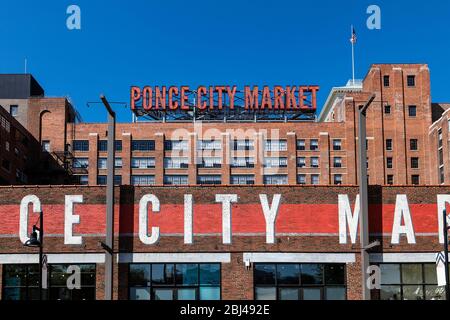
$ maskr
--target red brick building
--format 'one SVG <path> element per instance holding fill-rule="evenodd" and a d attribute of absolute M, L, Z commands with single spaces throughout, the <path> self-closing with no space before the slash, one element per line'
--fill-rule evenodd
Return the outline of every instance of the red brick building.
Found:
<path fill-rule="evenodd" d="M 431 102 L 429 67 L 421 64 L 372 65 L 364 81 L 333 88 L 317 120 L 310 117 L 298 119 L 279 116 L 265 119 L 259 111 L 242 120 L 223 117 L 206 121 L 185 111 L 180 118 L 167 118 L 165 114 L 152 121 L 121 123 L 116 125 L 115 206 L 114 299 L 361 299 L 361 260 L 357 225 L 359 209 L 355 205 L 358 189 L 358 135 L 357 110 L 373 93 L 377 96 L 368 111 L 367 129 L 369 189 L 369 225 L 371 240 L 379 240 L 381 244 L 370 252 L 370 263 L 381 269 L 381 284 L 371 292 L 374 299 L 444 299 L 442 288 L 437 286 L 434 254 L 442 250 L 442 212 L 450 202 L 449 105 Z M 34 80 L 28 78 L 25 92 L 20 92 L 17 80 L 0 92 L 0 103 L 9 114 L 3 113 L 16 127 L 23 126 L 60 171 L 72 178 L 45 175 L 43 184 L 67 184 L 63 186 L 20 186 L 0 188 L 0 252 L 2 299 L 31 299 L 36 297 L 36 250 L 23 246 L 40 211 L 44 211 L 46 239 L 44 249 L 48 259 L 46 297 L 50 299 L 103 299 L 105 253 L 99 242 L 105 239 L 105 201 L 107 124 L 82 123 L 66 98 L 47 98 Z M 73 265 L 81 271 L 81 287 L 74 290 L 66 288 Z M 8 177 L 5 183 L 24 184 Z M 2 160 L 9 156 L 0 153 Z"/>

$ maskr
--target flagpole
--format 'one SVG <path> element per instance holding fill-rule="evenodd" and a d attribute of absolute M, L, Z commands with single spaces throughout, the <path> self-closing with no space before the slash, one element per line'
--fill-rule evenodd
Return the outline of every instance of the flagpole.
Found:
<path fill-rule="evenodd" d="M 352 80 L 353 80 L 352 84 L 354 87 L 355 83 L 355 65 L 354 48 L 354 41 L 351 41 L 352 47 Z M 351 36 L 353 39 L 353 25 L 351 25 Z"/>

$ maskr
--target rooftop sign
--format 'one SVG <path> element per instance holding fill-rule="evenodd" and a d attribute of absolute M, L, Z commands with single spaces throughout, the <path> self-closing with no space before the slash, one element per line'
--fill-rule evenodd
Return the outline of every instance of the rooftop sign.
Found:
<path fill-rule="evenodd" d="M 290 112 L 305 112 L 314 113 L 317 107 L 316 99 L 319 86 L 313 85 L 306 86 L 302 85 L 298 86 L 273 86 L 275 87 L 264 86 L 261 88 L 257 86 L 244 86 L 243 90 L 239 90 L 237 86 L 200 86 L 193 90 L 188 86 L 166 86 L 144 87 L 132 86 L 130 92 L 130 105 L 132 110 L 141 109 L 148 111 L 191 111 L 195 109 L 201 112 L 219 111 L 239 109 L 251 112 L 256 111 L 263 111 L 272 112 L 277 111 Z"/>

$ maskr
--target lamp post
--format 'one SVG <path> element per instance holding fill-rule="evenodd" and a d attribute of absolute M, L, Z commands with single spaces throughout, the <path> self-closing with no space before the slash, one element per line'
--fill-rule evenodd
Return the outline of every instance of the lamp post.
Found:
<path fill-rule="evenodd" d="M 107 181 L 106 204 L 107 208 L 106 217 L 106 242 L 101 244 L 105 251 L 105 300 L 112 300 L 113 292 L 113 263 L 114 241 L 114 187 L 115 165 L 115 130 L 116 116 L 105 96 L 101 94 L 100 98 L 108 112 L 108 123 L 107 148 L 108 152 L 107 157 Z"/>
<path fill-rule="evenodd" d="M 367 161 L 367 144 L 366 121 L 367 109 L 375 99 L 375 95 L 373 94 L 364 105 L 359 108 L 359 139 L 358 143 L 359 155 L 359 165 L 358 169 L 359 177 L 359 190 L 360 212 L 360 234 L 361 256 L 362 287 L 362 300 L 370 300 L 370 290 L 367 284 L 368 276 L 367 272 L 369 265 L 369 255 L 367 250 L 378 245 L 377 241 L 369 246 L 368 208 L 368 194 Z"/>
<path fill-rule="evenodd" d="M 447 217 L 447 212 L 444 208 L 443 213 L 443 223 L 444 227 L 443 231 L 444 237 L 444 255 L 445 267 L 444 265 L 446 283 L 445 288 L 446 301 L 450 301 L 450 297 L 449 268 L 449 261 L 448 256 L 449 252 L 448 245 L 448 231 L 449 229 Z"/>
<path fill-rule="evenodd" d="M 43 225 L 44 227 L 43 214 L 42 210 L 39 214 L 39 227 L 33 224 L 32 232 L 29 239 L 25 242 L 24 246 L 29 247 L 39 247 L 39 282 L 38 280 L 39 286 L 39 300 L 42 300 L 43 294 L 43 285 L 42 281 L 43 275 L 43 260 L 44 256 L 43 254 L 44 236 L 44 232 Z M 38 233 L 36 233 L 39 232 L 39 236 Z"/>

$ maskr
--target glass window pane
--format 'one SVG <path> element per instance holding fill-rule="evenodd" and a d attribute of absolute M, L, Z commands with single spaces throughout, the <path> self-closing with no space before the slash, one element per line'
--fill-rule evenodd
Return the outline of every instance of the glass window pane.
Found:
<path fill-rule="evenodd" d="M 386 286 L 382 285 L 381 287 L 380 294 L 380 299 L 383 300 L 401 300 L 401 291 L 400 286 Z"/>
<path fill-rule="evenodd" d="M 5 300 L 25 300 L 26 298 L 26 288 L 4 288 L 2 299 Z"/>
<path fill-rule="evenodd" d="M 403 287 L 403 300 L 422 300 L 424 299 L 423 286 L 421 285 L 406 285 L 404 286 Z"/>
<path fill-rule="evenodd" d="M 301 282 L 303 285 L 308 284 L 323 284 L 323 265 L 321 264 L 302 264 L 301 267 Z"/>
<path fill-rule="evenodd" d="M 381 275 L 381 284 L 400 284 L 400 265 L 396 264 L 382 264 L 380 265 Z"/>
<path fill-rule="evenodd" d="M 154 300 L 173 300 L 173 290 L 171 289 L 154 289 Z"/>
<path fill-rule="evenodd" d="M 61 287 L 53 287 L 52 289 L 51 287 L 49 291 L 50 295 L 50 300 L 71 300 L 71 290 L 67 289 L 69 288 Z"/>
<path fill-rule="evenodd" d="M 345 266 L 343 265 L 332 264 L 328 264 L 326 265 L 325 266 L 325 283 L 329 285 L 331 284 L 336 285 L 341 285 L 345 284 Z"/>
<path fill-rule="evenodd" d="M 27 299 L 30 300 L 40 300 L 40 297 L 39 288 L 34 288 L 34 287 L 32 288 L 28 288 L 28 294 Z M 45 291 L 44 289 L 42 293 L 43 295 L 43 299 L 47 299 L 45 297 Z"/>
<path fill-rule="evenodd" d="M 426 264 L 424 265 L 425 283 L 428 284 L 437 284 L 437 280 L 436 265 L 434 264 Z"/>
<path fill-rule="evenodd" d="M 220 285 L 220 264 L 200 264 L 200 284 L 203 285 Z"/>
<path fill-rule="evenodd" d="M 25 286 L 26 284 L 26 265 L 5 265 L 3 269 L 4 279 L 3 285 L 6 287 L 7 286 Z"/>
<path fill-rule="evenodd" d="M 257 287 L 255 290 L 255 299 L 258 300 L 276 300 L 276 288 L 274 287 Z"/>
<path fill-rule="evenodd" d="M 300 280 L 300 276 L 299 265 L 295 264 L 281 264 L 277 265 L 277 280 L 278 284 L 292 284 L 292 285 L 296 284 L 298 285 Z"/>
<path fill-rule="evenodd" d="M 150 288 L 134 287 L 132 288 L 130 288 L 130 300 L 150 300 Z"/>
<path fill-rule="evenodd" d="M 255 271 L 254 275 L 255 279 L 254 280 L 255 284 L 275 284 L 275 265 L 271 264 L 259 264 L 255 265 Z"/>
<path fill-rule="evenodd" d="M 346 291 L 345 287 L 327 287 L 326 290 L 325 295 L 326 293 L 326 300 L 346 300 Z"/>
<path fill-rule="evenodd" d="M 405 284 L 419 284 L 423 283 L 422 274 L 422 265 L 420 264 L 403 264 L 402 267 L 402 282 Z"/>
<path fill-rule="evenodd" d="M 174 265 L 172 264 L 153 264 L 152 267 L 152 284 L 156 285 L 167 284 L 174 284 Z"/>
<path fill-rule="evenodd" d="M 279 300 L 299 300 L 299 289 L 297 288 L 281 288 L 279 291 Z"/>
<path fill-rule="evenodd" d="M 321 289 L 319 288 L 304 288 L 303 291 L 303 300 L 321 300 Z"/>
<path fill-rule="evenodd" d="M 95 288 L 87 287 L 82 288 L 80 289 L 75 289 L 71 290 L 72 296 L 72 300 L 76 301 L 87 300 L 95 300 Z"/>
<path fill-rule="evenodd" d="M 220 300 L 220 287 L 200 287 L 200 300 Z"/>
<path fill-rule="evenodd" d="M 425 286 L 425 299 L 428 300 L 445 300 L 445 287 L 439 287 L 435 285 L 429 285 Z"/>
<path fill-rule="evenodd" d="M 129 284 L 133 286 L 136 285 L 147 286 L 149 285 L 150 277 L 150 265 L 148 264 L 130 264 L 129 268 Z"/>
<path fill-rule="evenodd" d="M 196 264 L 177 264 L 176 267 L 175 278 L 176 276 L 176 283 L 180 285 L 197 285 L 198 283 L 198 265 Z"/>
<path fill-rule="evenodd" d="M 178 289 L 177 292 L 177 300 L 196 300 L 196 290 L 193 288 L 187 288 L 185 289 Z"/>

